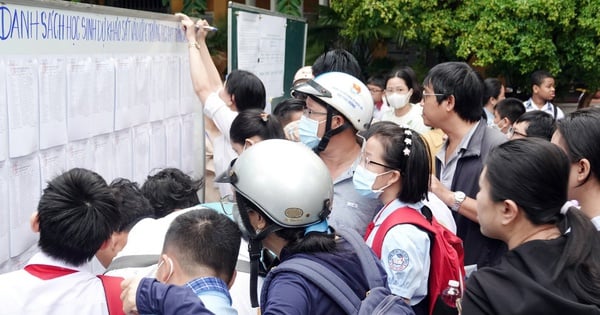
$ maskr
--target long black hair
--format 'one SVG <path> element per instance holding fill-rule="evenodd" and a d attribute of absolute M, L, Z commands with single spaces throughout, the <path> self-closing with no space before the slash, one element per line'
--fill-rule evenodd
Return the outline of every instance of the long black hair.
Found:
<path fill-rule="evenodd" d="M 491 188 L 491 199 L 497 202 L 509 199 L 514 201 L 523 211 L 527 219 L 534 225 L 556 224 L 567 239 L 563 252 L 558 261 L 553 279 L 563 279 L 567 281 L 573 293 L 580 302 L 600 305 L 600 254 L 600 235 L 591 222 L 579 209 L 571 207 L 565 215 L 561 214 L 561 209 L 567 200 L 567 194 L 570 163 L 564 152 L 557 146 L 539 138 L 525 138 L 506 142 L 493 149 L 486 160 L 487 178 Z"/>

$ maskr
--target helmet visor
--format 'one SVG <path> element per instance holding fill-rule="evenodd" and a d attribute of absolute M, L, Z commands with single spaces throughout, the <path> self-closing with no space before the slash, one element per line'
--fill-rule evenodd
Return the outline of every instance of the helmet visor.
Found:
<path fill-rule="evenodd" d="M 331 92 L 327 89 L 325 88 L 313 79 L 311 79 L 304 83 L 299 85 L 298 86 L 293 88 L 293 91 L 301 92 L 301 93 L 309 95 L 318 97 L 331 98 L 332 96 Z"/>

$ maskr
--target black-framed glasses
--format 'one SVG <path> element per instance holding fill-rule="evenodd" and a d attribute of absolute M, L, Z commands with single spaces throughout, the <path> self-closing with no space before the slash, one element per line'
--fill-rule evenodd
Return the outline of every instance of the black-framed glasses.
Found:
<path fill-rule="evenodd" d="M 446 94 L 436 93 L 431 93 L 423 92 L 422 95 L 423 97 L 430 96 L 442 96 Z"/>
<path fill-rule="evenodd" d="M 507 135 L 509 139 L 511 139 L 516 135 L 525 138 L 527 137 L 527 134 L 523 133 L 522 133 L 518 131 L 512 126 L 511 125 L 508 129 Z"/>
<path fill-rule="evenodd" d="M 314 111 L 308 108 L 304 108 L 303 113 L 303 114 L 305 117 L 309 117 L 313 115 L 327 115 L 327 112 L 320 112 Z"/>
<path fill-rule="evenodd" d="M 365 167 L 369 164 L 377 165 L 388 169 L 395 170 L 395 168 L 389 166 L 379 162 L 371 161 L 368 157 L 363 154 L 362 153 L 359 163 L 364 167 Z"/>

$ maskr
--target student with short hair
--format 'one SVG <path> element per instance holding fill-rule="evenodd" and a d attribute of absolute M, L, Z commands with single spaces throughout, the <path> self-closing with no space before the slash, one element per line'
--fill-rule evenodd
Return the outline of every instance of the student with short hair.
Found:
<path fill-rule="evenodd" d="M 513 124 L 515 120 L 525 113 L 525 108 L 521 100 L 514 98 L 507 98 L 498 102 L 493 108 L 493 123 L 502 133 L 507 134 L 509 129 Z"/>
<path fill-rule="evenodd" d="M 539 70 L 532 73 L 531 78 L 532 95 L 524 104 L 526 111 L 540 110 L 549 113 L 555 121 L 564 118 L 564 112 L 558 107 L 550 102 L 555 99 L 555 81 L 554 76 L 547 71 L 543 70 Z"/>
<path fill-rule="evenodd" d="M 203 187 L 203 181 L 199 180 L 193 179 L 178 168 L 165 168 L 147 177 L 141 188 L 142 193 L 149 201 L 155 213 L 155 218 L 161 218 L 178 209 L 185 209 L 199 204 L 198 191 Z"/>
<path fill-rule="evenodd" d="M 543 111 L 531 111 L 525 113 L 515 120 L 507 135 L 509 139 L 515 139 L 527 137 L 538 137 L 550 141 L 554 132 L 556 129 L 556 122 L 551 115 Z"/>
<path fill-rule="evenodd" d="M 88 264 L 98 250 L 107 245 L 111 236 L 120 223 L 120 215 L 117 202 L 111 190 L 101 176 L 94 172 L 80 168 L 74 168 L 52 179 L 44 190 L 38 205 L 37 211 L 31 217 L 31 228 L 40 235 L 38 243 L 40 251 L 31 258 L 24 269 L 0 275 L 0 300 L 3 314 L 109 314 L 107 299 L 117 302 L 120 310 L 118 283 L 122 280 L 117 279 L 116 287 L 105 286 L 100 278 L 89 272 L 90 268 Z"/>
<path fill-rule="evenodd" d="M 391 109 L 387 104 L 385 97 L 384 97 L 386 85 L 386 81 L 384 75 L 380 73 L 373 75 L 367 79 L 366 84 L 373 98 L 374 106 L 373 120 L 377 121 L 381 120 L 383 114 Z"/>
<path fill-rule="evenodd" d="M 229 293 L 229 289 L 233 284 L 236 273 L 235 269 L 240 245 L 241 233 L 237 225 L 229 218 L 210 209 L 200 209 L 187 212 L 174 219 L 166 233 L 162 252 L 156 275 L 159 282 L 190 287 L 208 309 L 216 314 L 238 314 L 232 306 L 232 299 Z"/>
<path fill-rule="evenodd" d="M 129 232 L 137 222 L 145 218 L 149 218 L 154 217 L 154 210 L 147 199 L 142 193 L 137 183 L 124 178 L 116 178 L 111 182 L 109 186 L 113 191 L 119 206 L 119 210 L 121 217 L 120 223 L 110 239 L 108 245 L 102 248 L 96 253 L 96 257 L 103 267 L 107 268 L 114 258 L 126 245 Z"/>

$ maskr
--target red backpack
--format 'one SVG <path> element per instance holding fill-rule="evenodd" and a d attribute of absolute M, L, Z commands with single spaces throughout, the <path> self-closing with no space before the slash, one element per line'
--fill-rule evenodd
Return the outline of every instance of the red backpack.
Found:
<path fill-rule="evenodd" d="M 431 261 L 428 282 L 429 314 L 433 314 L 436 303 L 440 294 L 448 285 L 449 280 L 459 280 L 461 292 L 464 290 L 463 282 L 463 278 L 465 274 L 464 267 L 464 253 L 462 240 L 438 222 L 433 216 L 428 208 L 424 207 L 426 217 L 419 212 L 407 207 L 403 207 L 396 210 L 383 221 L 374 237 L 372 247 L 377 256 L 381 259 L 381 253 L 384 237 L 390 229 L 399 224 L 411 224 L 428 233 L 431 239 L 430 258 Z M 365 239 L 371 234 L 371 230 L 368 230 Z"/>

